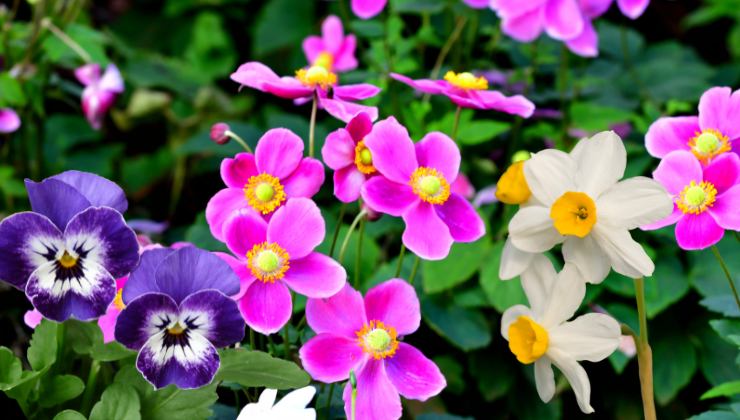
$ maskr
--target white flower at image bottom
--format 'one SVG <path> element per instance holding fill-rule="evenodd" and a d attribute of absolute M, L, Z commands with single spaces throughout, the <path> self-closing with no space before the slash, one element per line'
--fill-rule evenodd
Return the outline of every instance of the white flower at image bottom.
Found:
<path fill-rule="evenodd" d="M 315 409 L 311 408 L 306 408 L 317 391 L 311 386 L 307 386 L 293 391 L 284 396 L 276 405 L 275 403 L 277 391 L 273 389 L 265 389 L 261 394 L 257 403 L 251 403 L 245 406 L 236 420 L 316 420 L 316 414 Z"/>

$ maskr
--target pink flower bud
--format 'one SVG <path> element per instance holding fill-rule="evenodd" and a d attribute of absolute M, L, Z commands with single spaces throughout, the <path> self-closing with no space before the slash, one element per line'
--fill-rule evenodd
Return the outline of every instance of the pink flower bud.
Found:
<path fill-rule="evenodd" d="M 229 142 L 230 140 L 229 136 L 226 135 L 226 132 L 230 130 L 230 126 L 225 123 L 220 122 L 215 124 L 211 127 L 210 136 L 211 140 L 217 144 L 223 145 Z"/>

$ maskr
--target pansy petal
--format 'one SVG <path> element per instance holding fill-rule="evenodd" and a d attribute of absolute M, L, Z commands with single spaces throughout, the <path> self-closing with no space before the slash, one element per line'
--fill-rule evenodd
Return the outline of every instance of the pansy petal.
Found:
<path fill-rule="evenodd" d="M 352 339 L 356 339 L 356 332 L 360 331 L 367 322 L 362 295 L 347 283 L 344 288 L 331 297 L 323 299 L 308 299 L 306 306 L 306 315 L 308 324 L 317 334 L 326 333 L 338 334 Z"/>
<path fill-rule="evenodd" d="M 433 205 L 419 200 L 417 204 L 409 208 L 402 216 L 406 226 L 402 236 L 402 241 L 406 247 L 421 258 L 428 260 L 439 260 L 443 259 L 447 256 L 454 241 L 449 229 L 445 223 L 436 212 Z"/>
<path fill-rule="evenodd" d="M 302 139 L 288 129 L 280 128 L 276 128 L 268 131 L 261 137 L 256 147 L 255 152 L 256 165 L 260 173 L 267 173 L 282 180 L 292 174 L 298 166 L 303 157 L 304 145 Z"/>
<path fill-rule="evenodd" d="M 172 297 L 178 304 L 189 295 L 198 291 L 206 289 L 212 289 L 217 290 L 228 296 L 236 294 L 239 290 L 239 280 L 226 262 L 210 252 L 193 247 L 185 247 L 177 250 L 165 258 L 158 266 L 155 276 L 160 291 Z"/>
<path fill-rule="evenodd" d="M 113 64 L 109 64 L 106 69 L 99 82 L 99 89 L 116 93 L 122 93 L 125 87 L 123 79 L 117 67 Z"/>
<path fill-rule="evenodd" d="M 708 208 L 707 210 L 713 217 L 716 223 L 721 227 L 728 230 L 740 231 L 740 207 L 740 185 L 736 185 L 716 197 L 716 200 L 713 206 Z"/>
<path fill-rule="evenodd" d="M 321 333 L 312 338 L 301 347 L 299 354 L 303 367 L 311 376 L 315 380 L 327 383 L 342 381 L 348 379 L 351 370 L 357 370 L 365 360 L 366 356 L 356 338 L 350 338 L 329 333 Z"/>
<path fill-rule="evenodd" d="M 403 75 L 395 73 L 390 73 L 390 77 L 413 88 L 421 92 L 429 94 L 442 94 L 450 88 L 450 84 L 447 82 L 442 80 L 420 79 L 415 80 Z"/>
<path fill-rule="evenodd" d="M 575 179 L 578 168 L 576 161 L 571 156 L 564 152 L 553 149 L 547 149 L 533 155 L 530 159 L 525 162 L 524 167 L 525 178 L 533 196 L 548 207 L 567 191 L 576 191 Z"/>
<path fill-rule="evenodd" d="M 576 162 L 578 169 L 576 175 L 578 190 L 586 193 L 593 199 L 597 199 L 600 195 L 623 177 L 626 166 L 626 150 L 622 141 L 617 134 L 612 131 L 598 133 L 590 138 L 580 140 L 570 154 Z"/>
<path fill-rule="evenodd" d="M 740 125 L 737 121 L 737 115 L 740 115 L 740 91 L 732 92 L 732 89 L 728 87 L 715 87 L 706 91 L 702 96 L 699 103 L 699 124 L 703 130 L 712 129 L 718 130 L 723 134 L 732 140 L 740 138 Z"/>
<path fill-rule="evenodd" d="M 713 159 L 704 169 L 703 174 L 703 180 L 712 184 L 716 189 L 718 194 L 722 194 L 728 189 L 740 183 L 740 156 L 734 153 L 725 153 Z"/>
<path fill-rule="evenodd" d="M 611 268 L 611 263 L 609 259 L 590 235 L 583 238 L 572 237 L 565 240 L 562 247 L 562 252 L 565 262 L 574 264 L 580 272 L 584 281 L 588 283 L 597 284 L 601 283 L 607 276 Z"/>
<path fill-rule="evenodd" d="M 401 341 L 394 356 L 386 362 L 386 371 L 389 379 L 399 393 L 406 398 L 415 400 L 424 401 L 440 393 L 447 385 L 446 381 L 436 364 L 426 357 L 416 348 Z"/>
<path fill-rule="evenodd" d="M 389 326 L 395 328 L 399 335 L 409 335 L 419 328 L 421 317 L 419 300 L 413 287 L 402 279 L 391 279 L 371 288 L 367 293 L 364 300 L 367 319 L 380 321 Z"/>
<path fill-rule="evenodd" d="M 700 214 L 685 214 L 676 224 L 675 232 L 678 245 L 685 250 L 701 250 L 718 243 L 724 235 L 724 230 L 709 212 L 704 212 Z M 738 210 L 734 209 L 735 213 Z"/>
<path fill-rule="evenodd" d="M 510 280 L 520 275 L 530 266 L 533 257 L 538 254 L 523 251 L 515 247 L 512 242 L 510 237 L 508 237 L 503 248 L 499 270 L 499 278 L 502 280 Z"/>
<path fill-rule="evenodd" d="M 80 192 L 71 185 L 56 179 L 48 178 L 38 183 L 25 179 L 25 184 L 32 210 L 49 218 L 58 228 L 63 230 L 71 219 L 80 212 L 91 206 L 90 201 Z M 59 205 L 59 203 L 64 203 L 64 205 Z"/>
<path fill-rule="evenodd" d="M 146 293 L 155 292 L 159 292 L 159 288 L 156 282 L 156 271 L 160 263 L 169 255 L 175 251 L 169 248 L 158 248 L 144 251 L 141 255 L 138 266 L 131 273 L 126 284 L 123 289 L 122 296 L 123 302 L 127 305 L 136 298 Z"/>
<path fill-rule="evenodd" d="M 565 239 L 554 227 L 553 222 L 549 215 L 549 209 L 541 206 L 530 206 L 525 208 L 520 208 L 511 220 L 509 224 L 510 237 L 514 245 L 522 251 L 538 253 L 547 251 Z"/>
<path fill-rule="evenodd" d="M 386 373 L 385 363 L 381 360 L 370 359 L 364 366 L 357 375 L 356 418 L 364 420 L 381 420 L 400 419 L 402 414 L 402 407 L 400 397 L 396 389 Z M 345 404 L 345 413 L 350 419 L 352 410 L 352 386 L 348 383 L 345 387 L 343 397 Z"/>
<path fill-rule="evenodd" d="M 128 207 L 128 203 L 123 189 L 115 183 L 101 176 L 92 173 L 70 170 L 61 173 L 50 178 L 59 180 L 73 187 L 79 192 L 89 201 L 92 206 L 103 206 L 110 207 L 122 213 L 126 211 Z"/>
<path fill-rule="evenodd" d="M 220 170 L 221 178 L 228 187 L 241 189 L 245 187 L 251 177 L 259 174 L 254 155 L 249 153 L 239 153 L 233 158 L 225 158 L 221 163 Z"/>
<path fill-rule="evenodd" d="M 678 150 L 690 150 L 688 144 L 690 139 L 700 132 L 699 122 L 699 118 L 695 116 L 683 116 L 679 117 L 667 117 L 661 118 L 651 124 L 645 136 L 645 147 L 651 155 L 658 158 L 662 158 L 671 152 Z"/>
<path fill-rule="evenodd" d="M 549 358 L 545 356 L 538 359 L 534 362 L 535 383 L 538 394 L 543 402 L 548 403 L 554 395 L 556 387 L 552 365 L 552 364 Z"/>
<path fill-rule="evenodd" d="M 19 289 L 24 289 L 30 275 L 40 266 L 54 259 L 59 251 L 65 245 L 60 231 L 48 218 L 40 214 L 31 212 L 20 212 L 3 219 L 0 223 L 0 280 L 8 283 Z"/>
<path fill-rule="evenodd" d="M 334 186 L 334 195 L 341 201 L 345 203 L 350 203 L 359 199 L 362 188 L 366 180 L 366 176 L 353 165 L 338 170 L 333 174 Z"/>
<path fill-rule="evenodd" d="M 646 276 L 651 276 L 654 270 L 654 264 L 641 245 L 634 240 L 627 229 L 623 228 L 617 228 L 598 223 L 593 228 L 591 233 L 599 246 L 610 259 L 612 267 L 615 271 L 628 277 L 634 278 Z"/>
<path fill-rule="evenodd" d="M 223 233 L 224 225 L 234 211 L 246 208 L 252 210 L 248 203 L 243 190 L 240 188 L 226 188 L 218 192 L 208 201 L 205 212 L 205 217 L 210 229 L 211 234 L 218 240 L 223 241 L 224 237 Z"/>
<path fill-rule="evenodd" d="M 312 252 L 303 258 L 291 260 L 289 270 L 287 271 L 283 280 L 291 289 L 298 293 L 311 298 L 327 298 L 332 296 L 341 290 L 345 286 L 347 275 L 345 269 L 337 262 L 328 256 L 318 253 Z"/>
<path fill-rule="evenodd" d="M 235 300 L 239 300 L 245 294 L 247 289 L 253 282 L 257 280 L 254 276 L 245 259 L 239 259 L 229 254 L 218 252 L 212 252 L 228 264 L 240 280 L 240 287 L 238 292 L 230 297 Z"/>
<path fill-rule="evenodd" d="M 358 104 L 337 98 L 338 99 L 331 99 L 323 97 L 319 97 L 319 106 L 333 117 L 345 123 L 351 121 L 351 119 L 362 113 L 369 115 L 372 120 L 378 119 L 378 111 L 377 107 Z"/>
<path fill-rule="evenodd" d="M 468 201 L 458 194 L 452 193 L 446 202 L 440 205 L 434 207 L 438 215 L 447 226 L 453 239 L 457 242 L 473 242 L 481 238 L 485 233 L 485 224 L 474 208 Z"/>
<path fill-rule="evenodd" d="M 569 355 L 555 349 L 548 349 L 547 355 L 563 374 L 570 384 L 575 394 L 580 409 L 587 414 L 595 411 L 590 404 L 590 397 L 591 389 L 588 377 L 582 366 L 573 358 Z"/>
<path fill-rule="evenodd" d="M 160 331 L 178 316 L 178 306 L 172 298 L 164 294 L 154 292 L 142 295 L 128 303 L 126 307 L 119 315 L 115 329 L 115 337 L 118 342 L 131 349 L 138 350 L 154 335 Z"/>
<path fill-rule="evenodd" d="M 374 17 L 382 11 L 386 4 L 388 0 L 351 0 L 351 7 L 354 14 L 362 19 L 368 19 Z M 358 418 L 364 418 L 363 416 Z"/>
<path fill-rule="evenodd" d="M 349 131 L 343 128 L 339 129 L 330 133 L 327 137 L 322 150 L 322 157 L 327 166 L 334 170 L 338 170 L 350 165 L 354 165 L 356 143 Z M 363 113 L 362 115 L 367 115 Z"/>
<path fill-rule="evenodd" d="M 693 181 L 699 184 L 703 179 L 703 175 L 701 165 L 697 158 L 691 153 L 687 151 L 674 151 L 665 156 L 661 161 L 656 169 L 653 173 L 653 178 L 666 188 L 668 194 L 677 195 L 688 185 Z"/>
<path fill-rule="evenodd" d="M 323 164 L 319 160 L 311 158 L 304 158 L 300 163 L 293 173 L 282 181 L 285 193 L 289 197 L 305 197 L 309 198 L 315 195 L 320 189 L 324 181 L 325 176 Z"/>
<path fill-rule="evenodd" d="M 613 317 L 600 313 L 588 313 L 549 330 L 549 345 L 568 355 L 578 361 L 585 360 L 596 362 L 603 360 L 615 351 L 620 344 L 621 331 L 619 323 Z"/>
<path fill-rule="evenodd" d="M 414 194 L 412 189 L 409 185 L 395 182 L 380 176 L 376 176 L 369 179 L 362 185 L 361 194 L 363 199 L 369 207 L 376 211 L 398 217 L 405 213 L 410 207 L 419 201 L 418 197 Z"/>
<path fill-rule="evenodd" d="M 234 255 L 236 255 L 243 259 L 246 258 L 247 253 L 256 245 L 263 243 L 267 240 L 267 224 L 262 217 L 255 212 L 247 209 L 234 211 L 224 225 L 223 232 L 223 237 L 228 247 Z"/>
<path fill-rule="evenodd" d="M 303 258 L 313 251 L 323 240 L 325 235 L 325 222 L 317 205 L 308 198 L 291 198 L 286 204 L 276 211 L 271 219 L 267 229 L 267 241 L 271 243 L 278 243 L 289 255 L 291 260 Z M 294 228 L 300 225 L 300 229 Z"/>
<path fill-rule="evenodd" d="M 409 135 L 407 129 L 403 126 L 392 116 L 382 121 L 376 123 L 371 133 L 366 136 L 365 145 L 371 151 L 373 159 L 373 166 L 383 175 L 392 181 L 405 184 L 409 182 L 412 174 L 418 166 L 414 144 Z"/>
<path fill-rule="evenodd" d="M 512 323 L 513 323 L 521 316 L 533 317 L 534 315 L 531 309 L 524 305 L 518 304 L 520 305 L 515 305 L 507 309 L 503 314 L 501 319 L 500 332 L 503 338 L 509 341 L 509 329 Z"/>
<path fill-rule="evenodd" d="M 446 135 L 440 132 L 434 132 L 426 134 L 423 139 L 414 145 L 415 149 L 418 166 L 432 168 L 438 170 L 450 184 L 458 177 L 461 157 L 459 149 L 453 140 Z"/>
<path fill-rule="evenodd" d="M 74 74 L 78 81 L 84 86 L 90 85 L 98 82 L 100 78 L 100 64 L 96 63 L 89 63 L 91 64 L 86 64 L 75 69 Z"/>
<path fill-rule="evenodd" d="M 596 202 L 596 207 L 598 211 L 598 219 L 612 226 L 625 228 L 629 230 L 661 220 L 668 216 L 673 211 L 673 200 L 664 187 L 653 179 L 642 177 L 633 177 L 617 183 L 602 194 Z"/>
<path fill-rule="evenodd" d="M 282 281 L 277 281 L 273 283 L 268 282 L 256 281 L 248 288 L 246 293 L 239 302 L 239 308 L 246 322 L 251 328 L 260 333 L 267 335 L 278 332 L 289 322 L 292 312 L 292 299 L 290 291 Z"/>
<path fill-rule="evenodd" d="M 180 306 L 180 319 L 189 320 L 193 323 L 192 330 L 205 337 L 216 347 L 226 347 L 241 341 L 244 337 L 244 321 L 241 315 L 236 302 L 219 291 L 213 290 L 203 290 L 190 295 L 183 300 Z"/>

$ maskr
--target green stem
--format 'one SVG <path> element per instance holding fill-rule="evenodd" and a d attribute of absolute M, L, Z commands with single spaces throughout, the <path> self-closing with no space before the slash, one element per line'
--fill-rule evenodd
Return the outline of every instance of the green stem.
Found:
<path fill-rule="evenodd" d="M 50 31 L 66 45 L 76 53 L 86 63 L 92 63 L 92 57 L 75 41 L 71 38 L 59 28 L 55 25 L 52 22 L 49 18 L 42 19 L 42 26 Z"/>
<path fill-rule="evenodd" d="M 404 244 L 402 243 L 398 258 L 398 260 L 395 275 L 394 277 L 397 278 L 399 277 L 402 269 L 404 256 L 406 248 Z"/>
<path fill-rule="evenodd" d="M 92 405 L 93 399 L 95 395 L 95 390 L 97 378 L 99 372 L 101 367 L 99 360 L 93 360 L 91 364 L 88 376 L 82 401 L 81 412 L 86 415 L 89 415 Z"/>
<path fill-rule="evenodd" d="M 256 350 L 256 343 L 254 330 L 251 327 L 249 330 L 250 348 L 251 352 L 252 351 Z"/>
<path fill-rule="evenodd" d="M 438 79 L 440 71 L 445 59 L 460 36 L 464 27 L 467 22 L 467 16 L 459 16 L 456 21 L 456 25 L 441 50 L 436 60 L 432 71 L 430 75 L 430 79 Z"/>
<path fill-rule="evenodd" d="M 243 139 L 238 135 L 230 130 L 228 130 L 223 134 L 240 144 L 247 152 L 252 154 L 254 153 L 251 148 L 244 139 Z"/>
<path fill-rule="evenodd" d="M 648 341 L 648 335 L 644 283 L 643 277 L 634 279 L 639 325 L 639 339 L 635 340 L 637 352 L 643 409 L 645 420 L 657 420 L 654 399 L 652 357 L 652 351 Z"/>
<path fill-rule="evenodd" d="M 367 211 L 363 209 L 360 211 L 351 224 L 347 233 L 341 245 L 338 258 L 338 262 L 341 264 L 343 261 L 346 250 L 349 243 L 350 238 L 353 232 L 360 220 L 366 216 Z"/>
<path fill-rule="evenodd" d="M 357 290 L 359 288 L 361 267 L 362 252 L 363 244 L 363 240 L 365 228 L 365 218 L 361 218 L 359 226 L 358 239 L 357 251 L 355 261 L 355 267 L 353 287 Z"/>
<path fill-rule="evenodd" d="M 309 137 L 309 157 L 314 157 L 314 143 L 316 118 L 318 97 L 316 92 L 314 92 L 313 96 L 311 116 L 310 118 Z"/>
<path fill-rule="evenodd" d="M 332 418 L 330 416 L 332 399 L 334 391 L 335 383 L 331 383 L 329 389 L 329 391 L 325 409 L 326 411 L 326 418 L 328 419 Z"/>
<path fill-rule="evenodd" d="M 462 109 L 462 107 L 458 105 L 455 113 L 452 133 L 452 137 L 453 141 L 457 142 L 457 135 L 459 126 L 459 122 Z"/>
<path fill-rule="evenodd" d="M 713 244 L 712 250 L 722 269 L 727 279 L 737 305 L 740 310 L 740 298 L 739 296 L 730 272 L 718 248 Z"/>
<path fill-rule="evenodd" d="M 289 331 L 288 331 L 290 323 L 289 323 L 285 325 L 283 334 L 284 346 L 284 352 L 286 360 L 290 360 L 291 358 L 290 350 Z"/>
<path fill-rule="evenodd" d="M 332 258 L 334 253 L 337 241 L 344 216 L 346 212 L 346 203 L 341 203 L 339 215 L 337 219 L 335 228 L 331 244 L 329 255 Z"/>
<path fill-rule="evenodd" d="M 415 255 L 415 258 L 411 273 L 409 277 L 409 283 L 413 285 L 414 280 L 420 261 L 419 255 Z"/>

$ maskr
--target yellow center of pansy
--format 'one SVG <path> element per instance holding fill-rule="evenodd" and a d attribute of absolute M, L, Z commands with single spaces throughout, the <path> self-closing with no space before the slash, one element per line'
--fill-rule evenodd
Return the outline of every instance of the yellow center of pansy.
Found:
<path fill-rule="evenodd" d="M 322 67 L 331 72 L 333 68 L 334 58 L 332 54 L 327 52 L 321 52 L 316 58 L 313 63 L 314 66 L 318 66 Z"/>
<path fill-rule="evenodd" d="M 247 264 L 255 278 L 266 283 L 268 282 L 273 283 L 277 280 L 283 278 L 290 266 L 289 261 L 289 254 L 281 247 L 277 244 L 273 243 L 264 242 L 254 246 L 247 254 Z"/>
<path fill-rule="evenodd" d="M 122 295 L 123 289 L 119 289 L 117 292 L 113 302 L 114 306 L 120 311 L 122 311 L 126 306 L 123 301 L 122 299 Z"/>
<path fill-rule="evenodd" d="M 549 342 L 549 337 L 547 331 L 540 325 L 527 316 L 519 316 L 515 322 L 510 325 L 509 330 L 509 347 L 512 353 L 516 356 L 517 360 L 524 364 L 531 364 L 544 355 L 547 350 Z"/>
<path fill-rule="evenodd" d="M 283 203 L 286 199 L 286 195 L 279 179 L 271 175 L 263 173 L 249 178 L 247 183 L 244 188 L 244 195 L 249 205 L 257 211 L 263 214 L 267 214 L 273 211 Z"/>
<path fill-rule="evenodd" d="M 475 77 L 472 73 L 468 72 L 456 73 L 452 71 L 449 71 L 445 74 L 444 79 L 455 87 L 466 90 L 484 90 L 488 89 L 488 81 L 483 77 Z"/>
<path fill-rule="evenodd" d="M 531 196 L 531 192 L 528 186 L 524 173 L 524 161 L 519 161 L 514 163 L 506 170 L 497 183 L 495 195 L 498 200 L 507 204 L 521 204 L 527 202 Z"/>
<path fill-rule="evenodd" d="M 448 182 L 440 172 L 435 169 L 426 167 L 419 167 L 411 174 L 410 184 L 414 193 L 424 201 L 433 204 L 442 204 L 446 202 L 450 195 L 450 187 Z"/>
<path fill-rule="evenodd" d="M 186 329 L 187 328 L 183 326 L 178 322 L 176 322 L 175 325 L 167 329 L 167 332 L 172 335 L 180 335 L 184 333 Z"/>
<path fill-rule="evenodd" d="M 368 324 L 364 325 L 362 329 L 356 332 L 359 344 L 365 352 L 371 355 L 377 360 L 386 358 L 394 355 L 399 345 L 395 328 L 387 326 L 381 321 L 372 320 Z"/>
<path fill-rule="evenodd" d="M 69 254 L 66 250 L 64 252 L 60 259 L 59 258 L 59 263 L 62 267 L 66 268 L 70 268 L 74 267 L 77 263 L 78 259 Z"/>
<path fill-rule="evenodd" d="M 550 210 L 550 216 L 557 231 L 562 235 L 572 235 L 582 238 L 588 235 L 597 220 L 597 215 L 595 203 L 587 194 L 580 192 L 566 192 L 554 202 Z"/>
<path fill-rule="evenodd" d="M 705 181 L 698 184 L 694 181 L 690 181 L 692 182 L 684 188 L 675 203 L 684 214 L 699 214 L 703 212 L 709 207 L 713 206 L 716 199 L 717 190 L 712 183 Z"/>
<path fill-rule="evenodd" d="M 324 66 L 318 65 L 314 65 L 309 68 L 296 71 L 296 77 L 303 85 L 313 88 L 319 86 L 323 89 L 326 90 L 337 83 L 337 78 L 336 74 L 328 70 Z"/>
<path fill-rule="evenodd" d="M 728 137 L 724 135 L 719 131 L 714 129 L 707 129 L 697 134 L 689 140 L 688 144 L 693 154 L 701 161 L 705 164 L 713 158 L 723 153 L 731 150 L 731 148 Z"/>
<path fill-rule="evenodd" d="M 377 171 L 373 165 L 372 155 L 369 149 L 365 146 L 364 141 L 360 141 L 356 146 L 355 151 L 355 165 L 359 171 L 365 174 L 371 174 Z"/>

